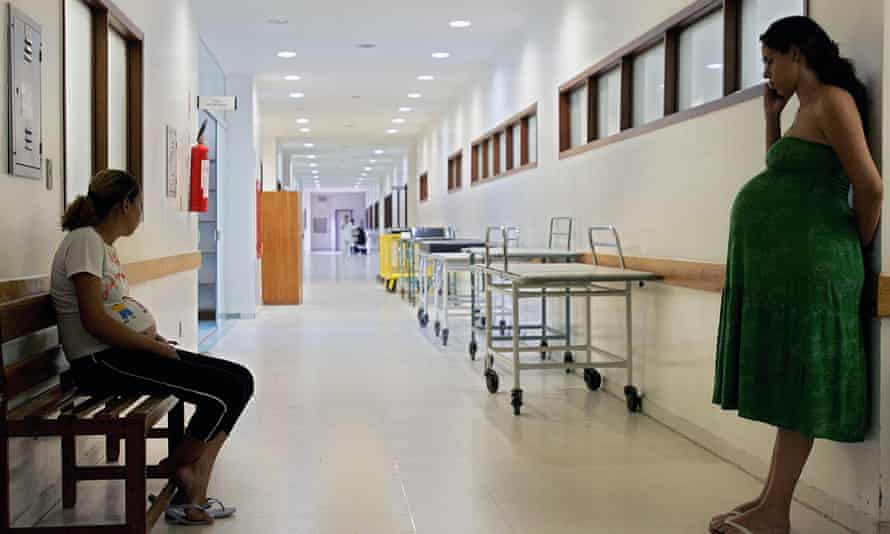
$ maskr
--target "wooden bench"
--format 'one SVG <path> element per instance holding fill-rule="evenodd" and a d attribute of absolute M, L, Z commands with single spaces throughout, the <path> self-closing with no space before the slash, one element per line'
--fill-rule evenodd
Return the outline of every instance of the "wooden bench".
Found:
<path fill-rule="evenodd" d="M 45 344 L 37 350 L 23 350 L 14 363 L 1 349 L 0 398 L 0 498 L 0 532 L 39 534 L 83 533 L 98 534 L 144 534 L 150 531 L 170 502 L 174 492 L 173 484 L 168 483 L 152 506 L 147 510 L 147 479 L 170 479 L 170 472 L 156 465 L 147 465 L 146 454 L 147 439 L 167 439 L 170 455 L 184 436 L 184 410 L 182 402 L 173 397 L 112 397 L 84 395 L 76 389 L 64 372 L 68 368 L 61 347 L 56 344 L 47 348 Z M 78 481 L 125 480 L 125 525 L 11 528 L 11 512 L 9 442 L 11 438 L 48 437 L 61 437 L 62 503 L 64 508 L 75 507 Z M 10 342 L 23 341 L 56 326 L 56 319 L 48 292 L 48 280 L 44 277 L 0 283 L 0 349 Z M 99 466 L 77 466 L 77 436 L 105 436 L 107 464 Z M 123 465 L 117 463 L 121 438 L 125 441 L 125 461 Z M 153 428 L 166 414 L 169 428 Z M 29 343 L 17 343 L 25 348 Z"/>

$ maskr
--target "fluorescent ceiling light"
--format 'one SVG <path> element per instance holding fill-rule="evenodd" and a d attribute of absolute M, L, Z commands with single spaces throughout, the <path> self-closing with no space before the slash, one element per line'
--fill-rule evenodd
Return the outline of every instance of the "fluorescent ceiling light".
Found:
<path fill-rule="evenodd" d="M 399 130 L 397 129 L 388 129 L 386 132 L 386 133 L 391 134 L 395 134 L 399 133 Z"/>
<path fill-rule="evenodd" d="M 368 161 L 372 164 L 373 164 L 377 162 L 377 160 L 376 159 L 372 159 Z"/>
<path fill-rule="evenodd" d="M 374 154 L 379 155 L 385 154 L 383 153 L 385 152 L 381 149 L 378 149 L 374 151 Z"/>
<path fill-rule="evenodd" d="M 405 123 L 405 119 L 401 118 L 394 118 L 396 119 L 392 119 L 392 123 L 397 124 L 403 124 Z"/>
<path fill-rule="evenodd" d="M 314 148 L 315 145 L 312 143 L 305 143 L 302 145 L 306 148 Z"/>
<path fill-rule="evenodd" d="M 367 171 L 371 171 L 372 169 L 372 167 L 365 167 L 364 170 Z"/>
<path fill-rule="evenodd" d="M 310 121 L 310 119 L 306 118 L 300 118 L 295 121 L 299 124 L 308 124 Z"/>
<path fill-rule="evenodd" d="M 286 77 L 285 75 L 285 80 L 290 81 L 298 81 L 302 79 L 301 76 L 295 75 L 287 75 Z"/>
<path fill-rule="evenodd" d="M 446 59 L 450 57 L 450 53 L 446 52 L 434 52 L 432 55 L 433 58 L 438 59 Z"/>
<path fill-rule="evenodd" d="M 316 176 L 319 172 L 318 170 L 314 170 L 313 169 L 312 174 L 316 174 Z"/>
<path fill-rule="evenodd" d="M 422 98 L 422 95 L 419 93 L 409 93 L 407 96 L 412 99 L 417 99 Z"/>
<path fill-rule="evenodd" d="M 289 94 L 290 99 L 291 98 L 297 99 L 301 99 L 305 97 L 305 94 L 301 92 L 293 92 Z"/>
<path fill-rule="evenodd" d="M 713 63 L 715 64 L 710 64 L 706 67 L 710 70 L 720 70 L 723 68 L 723 64 L 719 63 Z"/>
<path fill-rule="evenodd" d="M 299 130 L 303 133 L 310 133 L 311 131 L 311 129 L 309 128 L 302 128 Z"/>
<path fill-rule="evenodd" d="M 267 19 L 270 24 L 276 24 L 281 25 L 288 24 L 289 20 L 287 18 L 283 17 L 274 17 L 274 18 Z"/>
<path fill-rule="evenodd" d="M 399 110 L 400 112 L 407 113 L 412 111 L 414 109 L 410 107 L 400 107 Z"/>
<path fill-rule="evenodd" d="M 313 168 L 318 167 L 318 164 L 316 163 L 311 163 L 310 166 L 311 167 Z"/>
<path fill-rule="evenodd" d="M 467 28 L 471 26 L 472 26 L 472 22 L 467 20 L 454 20 L 449 23 L 449 25 L 453 28 Z"/>
<path fill-rule="evenodd" d="M 419 75 L 417 79 L 421 81 L 430 81 L 434 80 L 434 77 L 431 75 Z"/>
<path fill-rule="evenodd" d="M 293 58 L 297 56 L 297 53 L 293 51 L 281 51 L 276 55 L 280 58 L 287 59 Z"/>
<path fill-rule="evenodd" d="M 313 154 L 310 154 L 305 156 L 308 159 L 316 159 L 317 156 Z"/>

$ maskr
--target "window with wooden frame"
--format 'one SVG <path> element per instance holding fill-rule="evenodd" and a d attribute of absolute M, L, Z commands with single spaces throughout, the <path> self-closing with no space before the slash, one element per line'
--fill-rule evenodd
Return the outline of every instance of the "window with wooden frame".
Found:
<path fill-rule="evenodd" d="M 460 190 L 462 187 L 462 170 L 463 166 L 462 157 L 462 151 L 458 151 L 448 159 L 448 191 L 452 192 Z"/>
<path fill-rule="evenodd" d="M 529 108 L 505 121 L 481 137 L 471 142 L 471 185 L 476 185 L 486 180 L 511 175 L 537 166 L 537 103 Z"/>
<path fill-rule="evenodd" d="M 699 0 L 647 33 L 559 87 L 559 142 L 560 158 L 570 157 L 595 148 L 640 135 L 762 96 L 762 63 L 760 55 L 759 37 L 772 22 L 783 17 L 808 14 L 808 0 Z"/>
<path fill-rule="evenodd" d="M 429 200 L 429 192 L 428 173 L 425 173 L 419 176 L 419 198 L 421 202 L 425 202 Z"/>
<path fill-rule="evenodd" d="M 63 0 L 64 84 L 64 131 L 65 203 L 69 203 L 77 196 L 87 192 L 91 177 L 99 171 L 110 167 L 125 169 L 143 183 L 144 34 L 111 0 Z"/>

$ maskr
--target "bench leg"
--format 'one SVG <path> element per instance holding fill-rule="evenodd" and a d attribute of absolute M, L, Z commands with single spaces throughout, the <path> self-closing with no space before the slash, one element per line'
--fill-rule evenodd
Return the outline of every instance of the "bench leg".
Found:
<path fill-rule="evenodd" d="M 127 469 L 125 508 L 127 531 L 131 534 L 146 534 L 147 473 L 146 468 L 146 439 L 144 421 L 137 420 L 127 425 L 126 438 L 126 471 Z"/>
<path fill-rule="evenodd" d="M 0 532 L 8 532 L 11 528 L 11 513 L 10 508 L 11 504 L 10 485 L 11 484 L 9 466 L 9 439 L 4 428 L 0 428 Z"/>
<path fill-rule="evenodd" d="M 76 461 L 76 437 L 72 434 L 67 434 L 62 436 L 61 441 L 62 463 L 62 478 L 63 508 L 69 509 L 74 507 L 76 503 L 77 497 Z"/>
<path fill-rule="evenodd" d="M 105 436 L 106 444 L 106 459 L 107 463 L 118 463 L 120 456 L 120 437 L 113 433 L 110 433 Z"/>

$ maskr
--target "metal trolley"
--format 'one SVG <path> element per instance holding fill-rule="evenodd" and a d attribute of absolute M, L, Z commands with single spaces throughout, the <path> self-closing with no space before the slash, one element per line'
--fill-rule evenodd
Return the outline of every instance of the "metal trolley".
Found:
<path fill-rule="evenodd" d="M 417 245 L 425 241 L 439 241 L 455 239 L 455 231 L 453 227 L 413 227 L 407 232 L 403 234 L 401 245 L 406 262 L 408 283 L 407 288 L 407 299 L 411 305 L 416 304 L 417 297 L 423 284 L 429 283 L 431 272 L 418 270 Z"/>
<path fill-rule="evenodd" d="M 508 246 L 518 240 L 511 239 L 511 228 L 489 227 L 486 233 L 486 247 L 465 250 L 470 256 L 471 265 L 481 264 L 487 253 L 490 261 L 503 261 L 507 253 L 506 260 L 514 262 L 562 263 L 580 262 L 589 251 L 583 250 L 572 250 L 573 219 L 569 217 L 553 217 L 550 222 L 548 248 L 521 248 Z M 556 295 L 541 296 L 540 323 L 519 324 L 520 341 L 537 341 L 541 349 L 541 359 L 547 359 L 550 351 L 550 342 L 562 340 L 570 344 L 570 331 L 556 329 L 548 324 L 547 311 L 547 299 Z M 471 276 L 471 338 L 468 349 L 470 357 L 474 361 L 478 351 L 477 330 L 484 330 L 488 320 L 485 315 L 480 314 L 480 308 L 475 304 L 479 301 L 478 294 L 480 290 L 484 291 L 485 277 Z M 508 341 L 512 339 L 512 326 L 499 314 L 507 309 L 501 301 L 494 309 L 494 319 L 497 323 L 498 335 L 493 335 L 494 341 Z M 505 241 L 508 247 L 492 248 L 491 234 L 498 231 L 502 233 L 507 230 Z M 567 325 L 571 323 L 570 299 L 565 294 L 565 312 L 567 319 Z M 573 354 L 566 352 L 563 359 L 571 360 Z M 496 295 L 500 300 L 504 300 L 504 295 Z"/>
<path fill-rule="evenodd" d="M 584 381 L 592 392 L 598 390 L 603 382 L 597 368 L 622 368 L 627 370 L 627 379 L 624 391 L 628 409 L 632 412 L 640 411 L 643 399 L 633 381 L 632 311 L 632 284 L 661 279 L 656 274 L 627 270 L 617 230 L 611 226 L 591 226 L 588 232 L 595 265 L 579 264 L 541 264 L 527 263 L 511 265 L 509 251 L 505 241 L 502 257 L 504 263 L 493 264 L 490 247 L 486 245 L 485 264 L 475 267 L 484 274 L 486 306 L 486 343 L 484 379 L 489 392 L 493 394 L 499 390 L 499 377 L 494 368 L 495 359 L 512 364 L 514 384 L 511 394 L 511 403 L 515 415 L 519 415 L 523 400 L 520 377 L 521 370 L 558 369 L 584 369 Z M 551 346 L 550 350 L 585 354 L 581 361 L 567 358 L 564 362 L 528 362 L 521 359 L 522 353 L 539 353 L 540 347 L 522 345 L 521 328 L 512 329 L 511 345 L 496 345 L 493 331 L 495 327 L 492 323 L 492 299 L 495 294 L 505 294 L 512 300 L 513 324 L 520 324 L 520 299 L 546 297 L 584 298 L 585 305 L 584 328 L 584 344 L 573 344 L 568 339 L 564 346 Z M 625 299 L 626 356 L 622 357 L 595 346 L 591 343 L 591 299 L 595 297 L 620 297 Z M 601 267 L 597 261 L 597 248 L 609 247 L 617 249 L 620 268 Z M 612 234 L 613 242 L 599 242 L 594 237 L 604 233 Z M 624 288 L 618 289 L 602 285 L 615 282 L 624 284 Z M 568 319 L 564 328 L 567 333 L 572 326 Z M 594 360 L 594 354 L 600 357 Z"/>
<path fill-rule="evenodd" d="M 431 281 L 423 280 L 420 285 L 420 297 L 418 301 L 417 317 L 421 328 L 427 327 L 430 319 L 430 292 L 434 294 L 434 305 L 435 315 L 434 330 L 437 337 L 441 336 L 442 344 L 447 345 L 450 332 L 448 325 L 449 307 L 461 307 L 470 301 L 470 297 L 458 293 L 456 275 L 461 272 L 474 273 L 469 261 L 469 255 L 458 252 L 465 248 L 482 246 L 483 242 L 479 240 L 456 240 L 422 241 L 417 244 L 418 271 L 422 273 L 431 273 Z"/>

